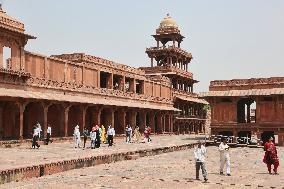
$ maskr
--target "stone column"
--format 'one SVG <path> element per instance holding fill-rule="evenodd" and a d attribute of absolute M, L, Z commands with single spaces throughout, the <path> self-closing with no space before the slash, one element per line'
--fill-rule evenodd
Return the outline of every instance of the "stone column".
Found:
<path fill-rule="evenodd" d="M 251 122 L 250 115 L 250 104 L 248 102 L 247 107 L 247 123 L 250 123 Z"/>
<path fill-rule="evenodd" d="M 130 125 L 132 126 L 136 126 L 136 119 L 137 111 L 136 113 L 133 109 L 130 114 Z"/>
<path fill-rule="evenodd" d="M 155 127 L 155 113 L 154 112 L 150 112 L 149 115 L 150 118 L 149 123 L 150 121 L 149 125 L 151 128 L 154 134 L 156 132 Z"/>
<path fill-rule="evenodd" d="M 151 67 L 153 67 L 153 58 L 151 58 Z"/>
<path fill-rule="evenodd" d="M 48 125 L 47 121 L 48 107 L 50 106 L 46 105 L 43 105 L 44 118 L 43 123 L 43 134 L 45 139 L 47 136 L 47 125 Z"/>
<path fill-rule="evenodd" d="M 126 123 L 126 112 L 127 111 L 123 110 L 121 112 L 121 120 L 120 118 L 121 122 L 121 126 L 123 129 L 123 131 L 125 131 Z"/>
<path fill-rule="evenodd" d="M 81 107 L 82 111 L 82 128 L 81 132 L 83 133 L 84 129 L 86 126 L 86 115 L 88 106 L 83 106 Z"/>
<path fill-rule="evenodd" d="M 113 73 L 109 74 L 109 76 L 107 78 L 107 88 L 109 89 L 113 89 Z"/>
<path fill-rule="evenodd" d="M 25 52 L 24 47 L 20 47 L 20 70 L 26 71 L 25 70 Z"/>
<path fill-rule="evenodd" d="M 96 123 L 95 124 L 101 125 L 101 112 L 102 108 L 100 107 L 96 107 L 95 110 L 96 111 L 92 113 L 94 114 L 92 115 L 94 119 L 94 123 L 92 123 L 92 124 Z"/>
<path fill-rule="evenodd" d="M 136 92 L 136 83 L 134 78 L 132 79 L 130 79 L 129 86 L 130 92 L 136 93 L 134 92 Z"/>
<path fill-rule="evenodd" d="M 24 119 L 24 114 L 26 103 L 24 103 L 18 102 L 17 104 L 19 108 L 19 113 L 20 117 L 19 122 L 20 120 L 19 127 L 19 140 L 22 140 L 23 139 L 23 135 Z"/>
<path fill-rule="evenodd" d="M 68 135 L 68 118 L 69 110 L 71 106 L 65 106 L 64 109 L 64 136 L 67 137 Z"/>
<path fill-rule="evenodd" d="M 146 113 L 144 111 L 140 111 L 142 112 L 139 112 L 139 128 L 143 128 L 144 129 L 146 125 Z"/>

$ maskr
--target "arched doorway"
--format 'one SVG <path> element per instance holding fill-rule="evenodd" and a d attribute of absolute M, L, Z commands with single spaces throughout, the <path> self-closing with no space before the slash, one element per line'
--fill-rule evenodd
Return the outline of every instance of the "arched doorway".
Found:
<path fill-rule="evenodd" d="M 27 139 L 28 138 L 32 138 L 33 132 L 33 128 L 38 122 L 41 126 L 42 131 L 41 138 L 43 138 L 44 120 L 44 114 L 43 105 L 39 102 L 31 102 L 25 107 L 24 116 L 23 134 L 23 138 Z"/>
<path fill-rule="evenodd" d="M 3 102 L 2 107 L 3 107 L 2 114 L 1 119 L 2 117 L 2 127 L 0 131 L 1 135 L 1 139 L 6 140 L 20 139 L 19 138 L 19 134 L 20 122 L 19 118 L 20 118 L 19 108 L 17 104 L 14 102 Z"/>
<path fill-rule="evenodd" d="M 240 99 L 237 103 L 237 122 L 240 123 L 255 123 L 256 121 L 256 104 L 254 100 L 250 98 L 242 98 L 244 99 Z"/>
<path fill-rule="evenodd" d="M 52 136 L 55 137 L 59 137 L 64 136 L 64 110 L 62 106 L 58 104 L 54 104 L 48 107 L 47 119 L 47 123 L 50 124 L 50 125 L 52 129 Z"/>
<path fill-rule="evenodd" d="M 80 105 L 74 105 L 70 107 L 68 115 L 68 132 L 67 130 L 68 136 L 72 136 L 74 132 L 74 129 L 76 125 L 79 125 L 80 129 L 80 132 L 84 131 L 83 130 L 83 116 L 82 109 Z"/>

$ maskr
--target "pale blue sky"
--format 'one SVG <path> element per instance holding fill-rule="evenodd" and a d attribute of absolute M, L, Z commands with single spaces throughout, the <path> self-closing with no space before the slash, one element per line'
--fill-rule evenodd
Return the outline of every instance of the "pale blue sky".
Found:
<path fill-rule="evenodd" d="M 189 67 L 195 78 L 201 82 L 195 85 L 195 91 L 208 91 L 209 80 L 259 77 L 284 76 L 284 0 L 237 0 L 233 1 L 223 0 L 178 0 L 174 1 L 164 0 L 146 0 L 142 1 L 126 0 L 117 1 L 101 0 L 0 0 L 6 12 L 10 15 L 25 23 L 27 33 L 37 36 L 37 40 L 31 40 L 26 47 L 27 50 L 47 55 L 76 52 L 82 52 L 112 60 L 135 67 L 149 66 L 150 62 L 145 52 L 145 48 L 156 44 L 152 37 L 161 20 L 169 13 L 177 21 L 182 33 L 186 37 L 181 47 L 191 52 L 194 58 Z"/>

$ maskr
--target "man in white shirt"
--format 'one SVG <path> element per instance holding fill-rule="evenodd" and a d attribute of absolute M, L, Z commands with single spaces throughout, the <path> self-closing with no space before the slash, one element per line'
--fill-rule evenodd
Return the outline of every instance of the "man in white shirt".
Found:
<path fill-rule="evenodd" d="M 204 176 L 204 180 L 206 183 L 208 179 L 207 176 L 207 172 L 205 166 L 205 161 L 206 149 L 204 145 L 202 145 L 200 141 L 198 141 L 198 145 L 194 150 L 194 156 L 196 164 L 196 180 L 200 180 L 199 177 L 199 171 L 201 167 L 203 178 Z"/>
<path fill-rule="evenodd" d="M 219 146 L 220 158 L 220 175 L 223 175 L 224 166 L 226 163 L 226 172 L 227 176 L 231 176 L 230 171 L 230 160 L 229 147 L 227 143 L 227 139 L 225 138 L 223 138 L 222 141 Z"/>
<path fill-rule="evenodd" d="M 110 124 L 107 131 L 108 139 L 108 146 L 112 146 L 113 144 L 113 137 L 115 136 L 115 132 L 114 128 L 110 127 L 112 126 Z"/>
<path fill-rule="evenodd" d="M 51 136 L 51 128 L 50 124 L 48 124 L 47 131 L 46 145 L 48 145 L 49 142 L 52 142 L 51 138 L 50 140 Z"/>

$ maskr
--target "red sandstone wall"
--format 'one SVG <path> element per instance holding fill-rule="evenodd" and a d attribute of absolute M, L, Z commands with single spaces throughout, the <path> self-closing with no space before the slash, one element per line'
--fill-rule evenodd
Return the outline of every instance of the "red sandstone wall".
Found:
<path fill-rule="evenodd" d="M 31 76 L 41 78 L 45 77 L 44 76 L 44 57 L 36 56 L 37 55 L 27 54 L 29 55 L 25 56 L 25 70 L 31 74 Z"/>
<path fill-rule="evenodd" d="M 283 122 L 284 120 L 284 103 L 283 101 L 279 101 L 279 102 L 274 101 L 272 102 L 259 102 L 257 105 L 257 121 L 258 123 L 265 122 Z"/>
<path fill-rule="evenodd" d="M 212 117 L 212 123 L 228 123 L 237 122 L 237 108 L 235 104 L 233 103 L 225 103 L 219 102 L 221 103 L 214 103 L 212 106 L 212 113 L 211 111 Z"/>

